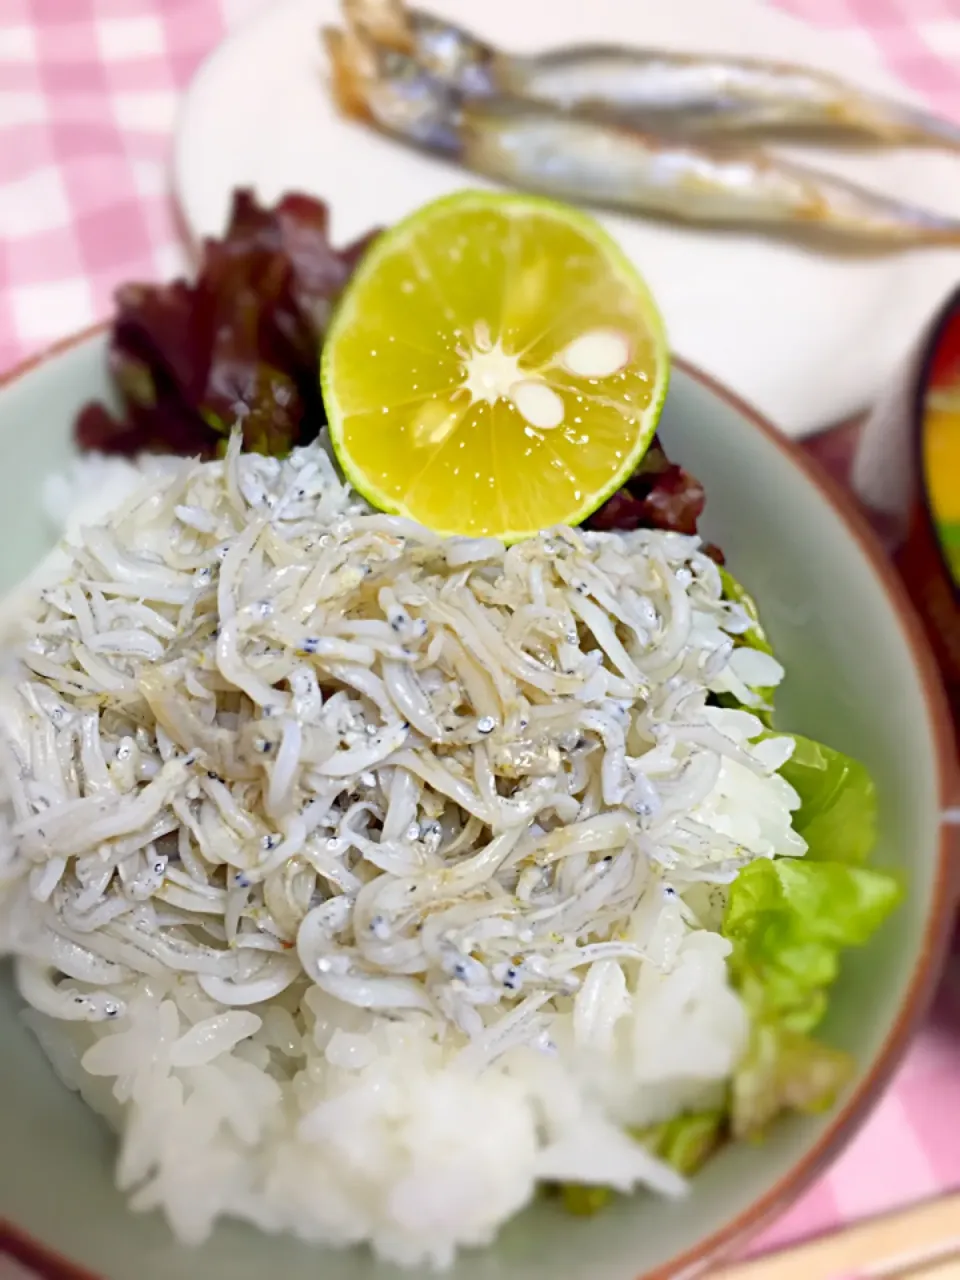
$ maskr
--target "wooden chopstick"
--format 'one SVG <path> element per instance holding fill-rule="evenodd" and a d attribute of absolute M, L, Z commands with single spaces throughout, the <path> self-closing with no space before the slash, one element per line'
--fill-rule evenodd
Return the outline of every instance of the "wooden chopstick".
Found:
<path fill-rule="evenodd" d="M 903 1273 L 895 1280 L 960 1280 L 960 1255 L 955 1254 L 951 1258 L 945 1259 L 921 1269 L 914 1269 L 907 1273 Z"/>
<path fill-rule="evenodd" d="M 848 1276 L 863 1280 L 960 1280 L 960 1191 L 854 1224 L 831 1233 L 711 1273 L 710 1280 L 847 1280 Z"/>

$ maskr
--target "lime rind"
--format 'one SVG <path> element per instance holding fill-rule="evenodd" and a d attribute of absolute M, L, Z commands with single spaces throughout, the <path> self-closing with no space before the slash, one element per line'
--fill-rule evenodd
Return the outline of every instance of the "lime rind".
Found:
<path fill-rule="evenodd" d="M 563 522 L 574 526 L 582 523 L 625 483 L 644 455 L 654 435 L 669 388 L 670 368 L 667 339 L 660 311 L 642 275 L 611 236 L 592 217 L 575 208 L 535 195 L 466 190 L 447 195 L 411 213 L 376 239 L 360 263 L 331 318 L 321 354 L 320 379 L 332 447 L 346 478 L 358 493 L 374 507 L 385 512 L 416 520 L 417 515 L 382 491 L 352 459 L 343 437 L 345 415 L 341 412 L 335 386 L 335 361 L 338 338 L 355 320 L 365 284 L 375 275 L 383 262 L 401 252 L 404 246 L 422 235 L 434 221 L 444 222 L 451 213 L 491 210 L 507 217 L 539 216 L 567 224 L 600 249 L 609 266 L 636 298 L 653 346 L 655 361 L 655 378 L 649 402 L 638 421 L 636 442 L 612 473 L 608 484 L 590 494 Z M 496 536 L 509 545 L 543 531 L 539 528 L 498 531 Z M 459 530 L 434 529 L 440 536 L 455 536 Z"/>

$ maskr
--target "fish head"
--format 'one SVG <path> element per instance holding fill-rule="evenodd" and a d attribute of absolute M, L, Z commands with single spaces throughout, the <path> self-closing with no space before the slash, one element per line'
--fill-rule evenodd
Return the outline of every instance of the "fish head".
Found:
<path fill-rule="evenodd" d="M 359 119 L 373 120 L 368 101 L 368 83 L 375 71 L 375 66 L 371 64 L 363 46 L 351 37 L 350 33 L 331 27 L 324 27 L 321 31 L 321 38 L 328 56 L 334 102 L 343 114 Z"/>
<path fill-rule="evenodd" d="M 338 106 L 344 114 L 372 123 L 385 132 L 436 153 L 456 155 L 460 152 L 460 99 L 455 90 L 436 81 L 412 58 L 392 47 L 379 44 L 353 27 L 344 31 L 327 27 L 322 34 L 331 64 L 333 93 Z"/>
<path fill-rule="evenodd" d="M 416 52 L 415 39 L 411 15 L 402 0 L 342 0 L 341 9 L 347 28 L 366 36 L 378 44 L 411 56 Z"/>
<path fill-rule="evenodd" d="M 403 0 L 342 0 L 342 11 L 348 27 L 367 36 L 378 44 L 414 58 L 432 77 L 472 98 L 492 96 L 497 90 L 496 73 L 497 52 L 494 48 L 465 29 L 431 13 L 408 7 Z"/>

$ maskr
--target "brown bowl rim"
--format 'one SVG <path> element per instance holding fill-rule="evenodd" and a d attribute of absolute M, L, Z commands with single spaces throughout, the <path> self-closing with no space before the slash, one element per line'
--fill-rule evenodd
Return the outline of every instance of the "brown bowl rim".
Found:
<path fill-rule="evenodd" d="M 927 924 L 923 949 L 900 1010 L 870 1070 L 851 1097 L 833 1113 L 830 1125 L 811 1150 L 764 1194 L 731 1221 L 694 1246 L 636 1280 L 687 1280 L 730 1256 L 802 1194 L 828 1166 L 860 1128 L 893 1075 L 930 1004 L 952 932 L 960 887 L 960 829 L 941 820 L 933 914 Z M 912 655 L 920 678 L 933 734 L 938 766 L 938 790 L 941 813 L 960 804 L 960 774 L 955 753 L 953 722 L 927 637 L 901 582 L 865 520 L 836 481 L 749 404 L 707 374 L 675 355 L 672 364 L 754 425 L 818 489 L 863 552 L 884 589 Z M 25 1234 L 13 1224 L 0 1217 L 0 1249 L 49 1280 L 105 1280 Z M 30 372 L 108 331 L 108 323 L 99 323 L 66 338 L 22 362 L 0 378 L 0 391 Z"/>

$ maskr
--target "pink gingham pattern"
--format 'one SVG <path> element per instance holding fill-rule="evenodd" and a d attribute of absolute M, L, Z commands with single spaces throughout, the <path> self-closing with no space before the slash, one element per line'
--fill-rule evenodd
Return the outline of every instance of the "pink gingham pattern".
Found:
<path fill-rule="evenodd" d="M 168 165 L 177 98 L 198 65 L 227 30 L 264 0 L 0 0 L 0 371 L 53 340 L 109 315 L 113 288 L 124 279 L 166 277 L 186 266 L 168 193 Z M 757 1243 L 765 1250 L 960 1184 L 960 1150 L 955 1119 L 960 1115 L 960 958 L 947 976 L 934 1015 L 867 1128 L 820 1182 Z M 780 0 L 785 9 L 827 29 L 854 29 L 877 45 L 890 69 L 940 110 L 960 120 L 960 0 Z"/>

